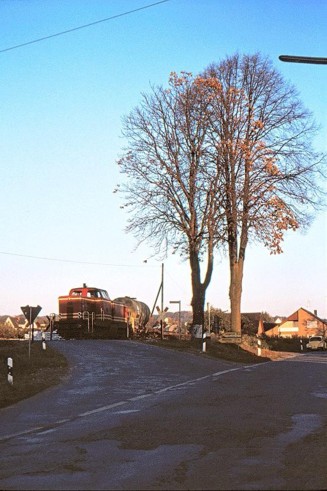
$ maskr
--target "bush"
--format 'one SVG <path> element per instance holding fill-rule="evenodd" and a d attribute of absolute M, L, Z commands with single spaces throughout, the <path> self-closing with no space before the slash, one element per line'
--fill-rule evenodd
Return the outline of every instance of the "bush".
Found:
<path fill-rule="evenodd" d="M 13 327 L 2 324 L 0 324 L 0 339 L 16 339 L 20 336 L 18 336 L 18 331 L 15 329 Z"/>
<path fill-rule="evenodd" d="M 297 352 L 301 351 L 301 339 L 302 341 L 304 349 L 308 338 L 294 336 L 290 338 L 286 338 L 275 336 L 269 337 L 264 335 L 264 340 L 265 340 L 270 350 L 275 351 Z"/>

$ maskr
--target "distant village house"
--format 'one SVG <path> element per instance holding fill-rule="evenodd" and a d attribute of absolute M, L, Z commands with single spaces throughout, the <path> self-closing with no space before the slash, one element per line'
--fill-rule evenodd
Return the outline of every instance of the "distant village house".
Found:
<path fill-rule="evenodd" d="M 319 335 L 327 336 L 327 321 L 318 317 L 316 311 L 313 313 L 301 307 L 295 312 L 282 321 L 271 327 L 270 325 L 268 329 L 264 322 L 264 334 L 269 337 L 273 336 L 286 337 L 298 336 L 299 337 L 307 337 Z"/>

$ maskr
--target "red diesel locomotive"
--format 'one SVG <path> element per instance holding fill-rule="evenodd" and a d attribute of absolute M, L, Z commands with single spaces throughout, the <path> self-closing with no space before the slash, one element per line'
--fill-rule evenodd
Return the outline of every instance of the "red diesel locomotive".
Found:
<path fill-rule="evenodd" d="M 133 331 L 137 323 L 137 318 L 139 315 L 131 306 L 123 303 L 121 298 L 116 301 L 111 300 L 106 290 L 87 286 L 83 283 L 83 287 L 75 288 L 71 289 L 68 295 L 63 296 L 59 296 L 59 319 L 55 324 L 59 335 L 66 339 L 73 338 L 127 338 Z M 149 320 L 142 318 L 142 322 Z"/>

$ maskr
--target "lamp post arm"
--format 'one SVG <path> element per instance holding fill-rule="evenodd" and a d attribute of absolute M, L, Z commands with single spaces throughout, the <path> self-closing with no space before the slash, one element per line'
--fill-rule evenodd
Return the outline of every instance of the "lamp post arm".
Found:
<path fill-rule="evenodd" d="M 327 58 L 323 57 L 317 57 L 301 56 L 285 55 L 281 55 L 280 54 L 279 59 L 284 62 L 304 63 L 313 64 L 327 64 Z"/>

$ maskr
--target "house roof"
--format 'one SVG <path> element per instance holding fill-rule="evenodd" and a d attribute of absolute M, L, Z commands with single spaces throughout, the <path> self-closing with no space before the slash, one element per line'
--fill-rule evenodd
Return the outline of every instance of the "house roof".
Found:
<path fill-rule="evenodd" d="M 252 322 L 259 321 L 262 316 L 262 312 L 242 312 L 241 315 L 241 317 L 245 317 L 249 320 L 254 321 Z"/>
<path fill-rule="evenodd" d="M 10 316 L 6 316 L 4 320 L 4 322 L 7 326 L 8 324 L 11 325 L 13 328 L 18 329 L 19 327 L 19 325 L 17 317 Z"/>
<path fill-rule="evenodd" d="M 280 323 L 272 322 L 265 322 L 265 320 L 263 324 L 264 326 L 264 330 L 265 332 L 277 326 L 278 325 L 280 325 Z"/>
<path fill-rule="evenodd" d="M 299 315 L 299 311 L 301 311 L 301 310 L 305 312 L 322 323 L 327 324 L 326 320 L 322 319 L 319 317 L 314 313 L 302 307 L 300 307 L 300 308 L 285 319 L 282 322 L 282 324 L 286 322 L 287 321 L 298 321 Z"/>
<path fill-rule="evenodd" d="M 285 319 L 282 323 L 282 324 L 288 321 L 298 321 L 298 314 L 299 310 L 297 310 L 297 311 L 293 313 Z"/>
<path fill-rule="evenodd" d="M 300 307 L 300 308 L 287 317 L 283 319 L 281 323 L 270 323 L 264 322 L 264 327 L 265 331 L 267 331 L 274 328 L 274 327 L 278 325 L 281 326 L 287 322 L 291 321 L 296 322 L 299 320 L 299 313 L 301 310 L 305 312 L 310 316 L 315 319 L 316 319 L 327 326 L 327 321 L 318 317 L 317 315 L 302 307 Z"/>

